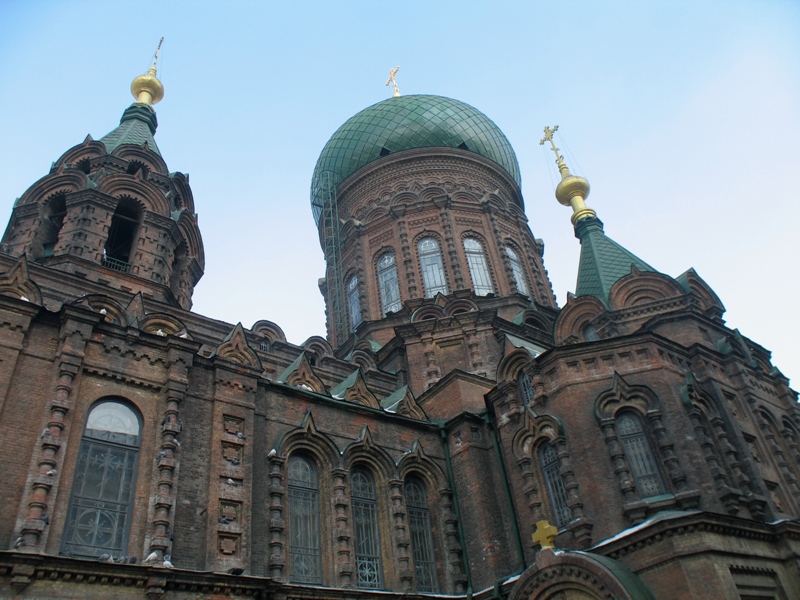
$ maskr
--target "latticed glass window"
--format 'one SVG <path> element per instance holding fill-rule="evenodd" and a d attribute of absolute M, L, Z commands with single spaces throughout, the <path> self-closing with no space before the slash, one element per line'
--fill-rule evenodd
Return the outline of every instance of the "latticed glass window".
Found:
<path fill-rule="evenodd" d="M 506 246 L 506 252 L 510 263 L 515 284 L 518 292 L 524 295 L 528 295 L 528 290 L 523 265 L 517 254 L 510 246 Z"/>
<path fill-rule="evenodd" d="M 366 469 L 357 467 L 352 470 L 350 478 L 354 527 L 355 556 L 357 576 L 357 586 L 361 588 L 382 588 L 382 567 L 375 481 L 371 473 Z"/>
<path fill-rule="evenodd" d="M 437 293 L 448 294 L 448 292 L 439 245 L 436 239 L 431 237 L 421 239 L 418 245 L 418 253 L 423 280 L 423 284 L 426 298 L 434 297 Z"/>
<path fill-rule="evenodd" d="M 571 511 L 567 504 L 568 498 L 563 479 L 560 473 L 557 454 L 551 443 L 547 442 L 540 447 L 540 461 L 552 509 L 554 514 L 557 527 L 561 528 L 571 521 Z"/>
<path fill-rule="evenodd" d="M 634 478 L 640 497 L 645 498 L 664 493 L 664 487 L 650 446 L 638 416 L 631 413 L 625 412 L 616 418 L 616 428 L 622 442 L 626 458 Z"/>
<path fill-rule="evenodd" d="M 405 480 L 404 489 L 414 565 L 414 571 L 417 591 L 430 592 L 436 592 L 438 588 L 430 520 L 426 489 L 422 481 L 415 477 L 410 477 Z"/>
<path fill-rule="evenodd" d="M 289 533 L 290 581 L 300 583 L 321 583 L 321 565 L 319 511 L 319 493 L 317 469 L 313 462 L 301 455 L 291 455 L 288 464 Z"/>
<path fill-rule="evenodd" d="M 529 405 L 533 402 L 534 392 L 532 382 L 530 377 L 527 373 L 523 372 L 519 375 L 518 382 L 518 388 L 521 400 L 525 406 Z"/>
<path fill-rule="evenodd" d="M 384 316 L 390 312 L 396 312 L 400 310 L 402 306 L 400 296 L 398 277 L 394 253 L 389 252 L 382 255 L 379 259 L 377 265 L 378 282 L 382 307 Z"/>
<path fill-rule="evenodd" d="M 483 247 L 477 239 L 469 237 L 463 241 L 468 265 L 473 284 L 474 295 L 483 296 L 494 292 L 486 258 Z"/>
<path fill-rule="evenodd" d="M 350 278 L 347 287 L 348 306 L 351 328 L 354 329 L 361 323 L 362 319 L 359 295 L 358 283 L 358 279 L 355 275 Z"/>
<path fill-rule="evenodd" d="M 118 556 L 126 553 L 132 508 L 140 441 L 140 419 L 131 407 L 117 401 L 103 401 L 94 406 L 89 414 L 81 441 L 62 545 L 62 552 L 76 556 L 96 558 L 103 554 Z"/>

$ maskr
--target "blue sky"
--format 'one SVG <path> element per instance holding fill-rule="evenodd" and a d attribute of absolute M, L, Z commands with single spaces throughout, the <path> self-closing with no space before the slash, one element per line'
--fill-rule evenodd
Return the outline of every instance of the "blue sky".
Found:
<path fill-rule="evenodd" d="M 159 128 L 156 139 L 170 169 L 189 173 L 207 256 L 206 274 L 195 292 L 196 312 L 248 327 L 261 318 L 277 322 L 295 344 L 324 331 L 324 308 L 316 283 L 325 270 L 309 205 L 309 181 L 320 150 L 339 125 L 361 109 L 391 95 L 384 85 L 389 68 L 400 65 L 400 92 L 438 94 L 463 100 L 484 112 L 505 132 L 519 156 L 527 214 L 535 235 L 545 240 L 545 262 L 560 304 L 575 285 L 579 250 L 566 209 L 555 202 L 553 158 L 538 145 L 543 126 L 557 124 L 569 165 L 592 182 L 588 204 L 597 211 L 609 235 L 662 272 L 675 276 L 692 267 L 715 289 L 728 310 L 727 323 L 774 352 L 774 362 L 788 377 L 800 377 L 800 320 L 793 316 L 798 295 L 800 120 L 800 3 L 791 1 L 549 2 L 227 2 L 58 2 L 6 0 L 0 4 L 0 124 L 5 150 L 0 166 L 0 211 L 9 216 L 14 199 L 48 171 L 51 162 L 90 133 L 96 139 L 115 127 L 130 98 L 129 81 L 147 69 L 159 37 L 165 36 L 159 70 L 167 95 L 157 107 Z"/>

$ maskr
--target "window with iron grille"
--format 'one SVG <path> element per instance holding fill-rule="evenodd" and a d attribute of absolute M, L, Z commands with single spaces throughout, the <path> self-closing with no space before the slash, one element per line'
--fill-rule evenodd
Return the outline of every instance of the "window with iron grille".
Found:
<path fill-rule="evenodd" d="M 383 313 L 384 317 L 388 312 L 396 312 L 400 310 L 402 306 L 400 296 L 398 276 L 396 266 L 395 255 L 391 252 L 387 252 L 380 257 L 377 263 L 377 268 L 378 282 Z"/>
<path fill-rule="evenodd" d="M 361 323 L 362 319 L 358 285 L 358 279 L 355 275 L 350 278 L 347 287 L 347 293 L 349 313 L 351 328 L 354 330 Z"/>
<path fill-rule="evenodd" d="M 428 507 L 426 488 L 421 480 L 416 477 L 410 477 L 405 480 L 404 488 L 410 536 L 411 540 L 416 590 L 424 592 L 436 592 L 438 588 L 431 530 L 430 515 Z"/>
<path fill-rule="evenodd" d="M 512 273 L 517 290 L 521 294 L 528 296 L 528 290 L 523 265 L 517 254 L 510 246 L 506 246 L 506 252 L 512 269 Z"/>
<path fill-rule="evenodd" d="M 560 473 L 557 454 L 551 443 L 547 442 L 541 445 L 540 452 L 540 461 L 546 484 L 549 499 L 555 518 L 556 526 L 559 528 L 563 527 L 571 521 L 571 511 L 567 504 L 568 498 L 563 479 Z"/>
<path fill-rule="evenodd" d="M 475 238 L 467 237 L 463 242 L 468 265 L 473 284 L 474 295 L 483 296 L 494 292 L 489 271 L 486 256 L 482 244 Z"/>
<path fill-rule="evenodd" d="M 527 406 L 532 403 L 534 395 L 533 385 L 530 376 L 523 371 L 518 378 L 518 388 L 523 404 Z"/>
<path fill-rule="evenodd" d="M 382 587 L 382 568 L 380 539 L 378 523 L 377 498 L 375 482 L 371 473 L 364 468 L 356 467 L 351 472 L 350 483 L 353 513 L 354 531 L 355 557 L 358 587 L 376 589 Z"/>
<path fill-rule="evenodd" d="M 291 455 L 288 465 L 289 529 L 290 581 L 298 583 L 322 583 L 321 565 L 319 509 L 319 490 L 317 469 L 313 462 L 301 455 Z"/>
<path fill-rule="evenodd" d="M 83 557 L 97 558 L 103 554 L 118 556 L 126 554 L 137 469 L 141 428 L 139 415 L 125 403 L 115 400 L 108 400 L 97 403 L 89 413 L 80 446 L 62 544 L 62 553 Z"/>
<path fill-rule="evenodd" d="M 422 273 L 423 283 L 426 298 L 433 298 L 437 293 L 448 294 L 448 290 L 445 277 L 444 270 L 439 244 L 435 238 L 429 237 L 421 239 L 418 245 L 418 254 Z"/>
<path fill-rule="evenodd" d="M 621 440 L 629 467 L 634 477 L 639 496 L 644 498 L 663 494 L 665 490 L 653 453 L 639 417 L 632 413 L 626 412 L 619 415 L 616 419 L 616 428 Z"/>

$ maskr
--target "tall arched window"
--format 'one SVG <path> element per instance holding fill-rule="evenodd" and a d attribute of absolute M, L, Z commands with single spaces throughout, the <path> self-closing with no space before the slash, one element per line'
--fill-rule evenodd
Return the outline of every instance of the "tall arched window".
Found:
<path fill-rule="evenodd" d="M 635 480 L 637 490 L 641 498 L 651 497 L 664 493 L 664 486 L 650 445 L 638 416 L 629 412 L 622 412 L 616 419 L 616 428 L 623 446 L 626 458 Z"/>
<path fill-rule="evenodd" d="M 63 226 L 66 211 L 65 194 L 61 193 L 51 199 L 44 208 L 41 222 L 39 228 L 39 235 L 42 245 L 42 257 L 46 257 L 53 256 L 60 232 Z"/>
<path fill-rule="evenodd" d="M 384 316 L 390 312 L 396 312 L 400 310 L 402 306 L 400 295 L 398 277 L 396 266 L 395 255 L 391 252 L 387 252 L 380 257 L 377 263 L 377 271 L 379 288 L 382 307 Z"/>
<path fill-rule="evenodd" d="M 141 209 L 136 202 L 123 198 L 119 202 L 112 218 L 104 250 L 103 265 L 122 272 L 128 272 L 130 268 L 131 256 L 138 231 L 141 215 Z"/>
<path fill-rule="evenodd" d="M 518 381 L 518 388 L 521 400 L 525 406 L 529 405 L 532 403 L 534 396 L 533 384 L 530 376 L 523 371 L 519 376 Z"/>
<path fill-rule="evenodd" d="M 62 545 L 62 552 L 76 556 L 96 558 L 103 554 L 118 556 L 126 554 L 138 460 L 141 427 L 139 415 L 126 404 L 115 399 L 98 402 L 90 411 L 81 441 Z"/>
<path fill-rule="evenodd" d="M 371 473 L 364 468 L 356 467 L 351 472 L 351 489 L 354 529 L 355 556 L 358 588 L 382 588 L 382 569 L 380 539 L 378 523 L 377 498 L 375 482 Z"/>
<path fill-rule="evenodd" d="M 546 442 L 540 447 L 539 456 L 542 469 L 552 510 L 555 517 L 556 526 L 560 528 L 571 522 L 571 511 L 567 504 L 568 497 L 563 479 L 560 473 L 557 454 L 553 446 L 550 442 Z"/>
<path fill-rule="evenodd" d="M 482 244 L 475 238 L 467 237 L 463 241 L 466 257 L 473 284 L 474 295 L 483 296 L 494 292 L 486 258 Z"/>
<path fill-rule="evenodd" d="M 524 295 L 528 296 L 528 290 L 523 265 L 516 252 L 510 246 L 506 246 L 506 252 L 510 263 L 515 284 L 518 292 Z"/>
<path fill-rule="evenodd" d="M 298 583 L 321 583 L 322 579 L 321 565 L 318 475 L 316 465 L 304 456 L 295 454 L 290 457 L 288 464 L 289 529 L 290 581 Z"/>
<path fill-rule="evenodd" d="M 423 483 L 419 478 L 411 476 L 405 480 L 404 488 L 414 564 L 416 591 L 429 592 L 436 592 L 438 588 L 431 530 L 430 515 L 428 507 L 426 489 Z"/>
<path fill-rule="evenodd" d="M 434 297 L 437 293 L 448 294 L 448 290 L 445 277 L 443 264 L 441 255 L 439 245 L 436 239 L 432 237 L 425 237 L 418 244 L 418 253 L 423 280 L 423 285 L 426 298 Z"/>
<path fill-rule="evenodd" d="M 353 275 L 349 280 L 347 286 L 347 290 L 348 306 L 351 329 L 356 329 L 362 320 L 357 276 Z"/>

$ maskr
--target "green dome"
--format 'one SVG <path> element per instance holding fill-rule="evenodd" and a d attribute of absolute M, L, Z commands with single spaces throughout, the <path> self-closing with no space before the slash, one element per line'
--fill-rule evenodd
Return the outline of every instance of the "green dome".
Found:
<path fill-rule="evenodd" d="M 495 123 L 474 107 L 453 99 L 430 95 L 410 95 L 390 98 L 368 107 L 346 121 L 333 135 L 323 149 L 316 165 L 312 181 L 311 200 L 314 217 L 318 223 L 326 198 L 339 183 L 365 165 L 385 155 L 414 148 L 431 147 L 461 148 L 478 154 L 498 164 L 520 185 L 521 181 L 518 163 L 509 141 Z"/>

